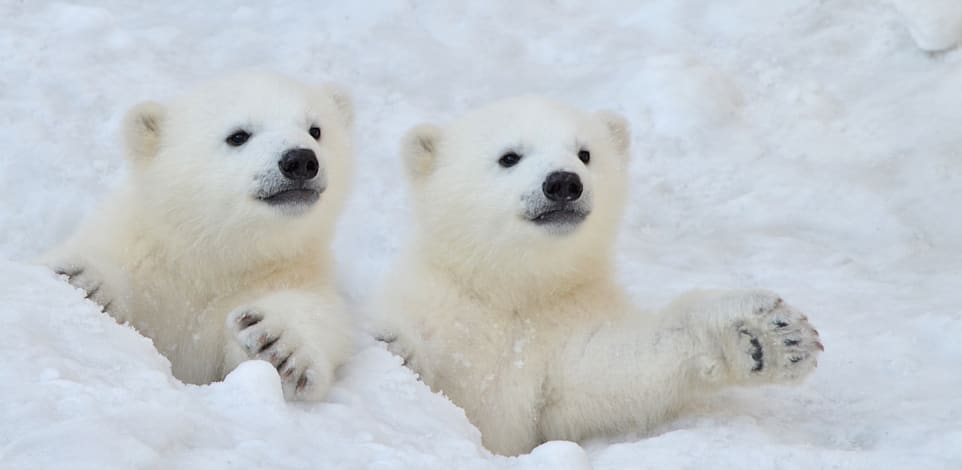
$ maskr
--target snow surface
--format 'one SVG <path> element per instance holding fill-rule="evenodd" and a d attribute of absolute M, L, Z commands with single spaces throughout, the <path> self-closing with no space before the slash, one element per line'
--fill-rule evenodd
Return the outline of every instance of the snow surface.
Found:
<path fill-rule="evenodd" d="M 958 5 L 957 1 L 917 3 L 911 17 L 887 0 L 596 1 L 440 2 L 385 0 L 358 2 L 101 1 L 88 4 L 6 0 L 0 3 L 0 351 L 0 468 L 519 468 L 800 468 L 962 469 L 962 51 L 924 54 L 910 36 L 912 18 L 944 18 L 924 5 Z M 63 238 L 124 173 L 116 127 L 125 110 L 139 100 L 172 96 L 200 79 L 249 66 L 279 70 L 307 80 L 334 80 L 352 87 L 357 98 L 359 136 L 357 188 L 336 240 L 341 288 L 355 302 L 365 298 L 399 245 L 410 222 L 395 146 L 403 131 L 422 120 L 440 119 L 498 97 L 529 92 L 545 94 L 586 107 L 615 109 L 633 121 L 633 195 L 620 243 L 620 274 L 642 306 L 657 306 L 690 287 L 770 287 L 808 313 L 827 345 L 815 375 L 801 387 L 732 390 L 702 402 L 650 437 L 625 435 L 576 444 L 553 441 L 520 458 L 492 457 L 458 407 L 432 393 L 380 346 L 362 337 L 359 354 L 343 370 L 327 404 L 284 404 L 275 374 L 264 363 L 246 363 L 221 384 L 186 386 L 171 377 L 167 361 L 133 330 L 116 324 L 64 282 L 29 260 Z"/>
<path fill-rule="evenodd" d="M 894 4 L 904 17 L 906 24 L 916 43 L 921 49 L 932 52 L 941 52 L 955 47 L 962 43 L 962 1 L 956 0 L 893 0 Z"/>

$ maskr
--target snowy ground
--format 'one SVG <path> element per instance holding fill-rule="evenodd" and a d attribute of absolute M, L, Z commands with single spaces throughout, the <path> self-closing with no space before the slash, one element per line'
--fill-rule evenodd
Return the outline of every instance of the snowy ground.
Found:
<path fill-rule="evenodd" d="M 654 1 L 628 1 L 436 2 L 393 0 L 362 2 L 128 2 L 104 0 L 87 5 L 8 0 L 0 2 L 0 239 L 0 468 L 76 468 L 782 468 L 962 468 L 962 140 L 962 51 L 923 52 L 959 42 L 962 13 L 958 1 L 811 0 Z M 622 277 L 642 305 L 653 306 L 692 286 L 771 287 L 808 313 L 827 345 L 815 375 L 801 387 L 735 390 L 705 401 L 651 437 L 624 436 L 584 443 L 549 443 L 529 455 L 511 459 L 490 455 L 460 410 L 428 389 L 381 348 L 368 340 L 344 371 L 327 404 L 286 405 L 267 365 L 247 363 L 221 384 L 188 387 L 171 378 L 167 361 L 133 330 L 116 324 L 52 274 L 28 261 L 63 238 L 123 174 L 116 127 L 124 111 L 138 100 L 171 96 L 197 80 L 246 66 L 274 69 L 308 80 L 336 80 L 354 89 L 360 115 L 357 190 L 336 242 L 343 292 L 362 300 L 401 242 L 409 213 L 400 182 L 395 143 L 406 128 L 506 95 L 535 91 L 591 108 L 612 108 L 632 119 L 634 132 L 633 195 L 620 243 Z"/>

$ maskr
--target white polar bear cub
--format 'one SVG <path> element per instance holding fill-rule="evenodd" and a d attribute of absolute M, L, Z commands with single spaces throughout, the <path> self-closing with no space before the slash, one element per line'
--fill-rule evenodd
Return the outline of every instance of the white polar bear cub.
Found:
<path fill-rule="evenodd" d="M 450 397 L 481 431 L 484 444 L 494 452 L 515 456 L 550 439 L 580 440 L 593 435 L 652 428 L 699 394 L 729 385 L 796 382 L 813 371 L 821 344 L 805 316 L 768 291 L 694 292 L 683 297 L 658 314 L 637 312 L 613 277 L 613 244 L 627 194 L 629 135 L 626 121 L 610 112 L 587 113 L 537 97 L 522 97 L 491 104 L 441 127 L 421 125 L 406 136 L 402 151 L 413 192 L 417 223 L 413 239 L 386 278 L 374 308 L 382 314 L 384 337 L 431 388 Z"/>
<path fill-rule="evenodd" d="M 167 103 L 145 102 L 131 109 L 123 125 L 130 173 L 119 189 L 70 239 L 42 259 L 120 322 L 127 322 L 152 339 L 157 349 L 170 359 L 174 376 L 187 383 L 203 384 L 220 379 L 245 358 L 269 360 L 278 370 L 287 399 L 317 400 L 324 397 L 337 368 L 349 355 L 353 341 L 350 322 L 334 287 L 329 240 L 352 178 L 353 109 L 349 96 L 332 86 L 309 86 L 275 74 L 251 72 L 209 83 Z"/>

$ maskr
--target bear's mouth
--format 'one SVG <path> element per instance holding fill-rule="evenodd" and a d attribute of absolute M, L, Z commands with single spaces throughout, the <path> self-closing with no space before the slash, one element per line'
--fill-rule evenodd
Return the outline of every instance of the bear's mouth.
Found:
<path fill-rule="evenodd" d="M 576 226 L 585 220 L 588 216 L 589 212 L 581 208 L 570 206 L 555 207 L 548 208 L 534 216 L 530 220 L 537 225 L 558 226 Z"/>
<path fill-rule="evenodd" d="M 271 194 L 259 197 L 258 199 L 272 206 L 289 206 L 300 205 L 309 206 L 316 202 L 320 196 L 320 191 L 310 188 L 301 188 L 289 188 L 280 190 Z"/>

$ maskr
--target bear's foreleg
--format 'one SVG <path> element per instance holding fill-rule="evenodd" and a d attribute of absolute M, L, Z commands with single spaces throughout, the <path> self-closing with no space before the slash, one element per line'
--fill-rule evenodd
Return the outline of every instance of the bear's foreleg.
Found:
<path fill-rule="evenodd" d="M 817 334 L 801 313 L 786 304 L 776 295 L 767 291 L 693 292 L 680 298 L 663 311 L 653 315 L 627 315 L 572 336 L 554 370 L 548 374 L 545 405 L 540 419 L 542 434 L 549 439 L 579 440 L 590 435 L 637 430 L 646 432 L 662 423 L 697 395 L 730 385 L 796 382 L 808 375 L 815 367 L 817 354 L 823 349 Z"/>
<path fill-rule="evenodd" d="M 80 255 L 53 252 L 44 256 L 40 261 L 59 275 L 63 276 L 70 285 L 83 291 L 86 298 L 99 305 L 104 311 L 120 322 L 130 321 L 128 308 L 130 292 L 129 281 L 123 270 L 102 260 L 95 261 Z"/>

